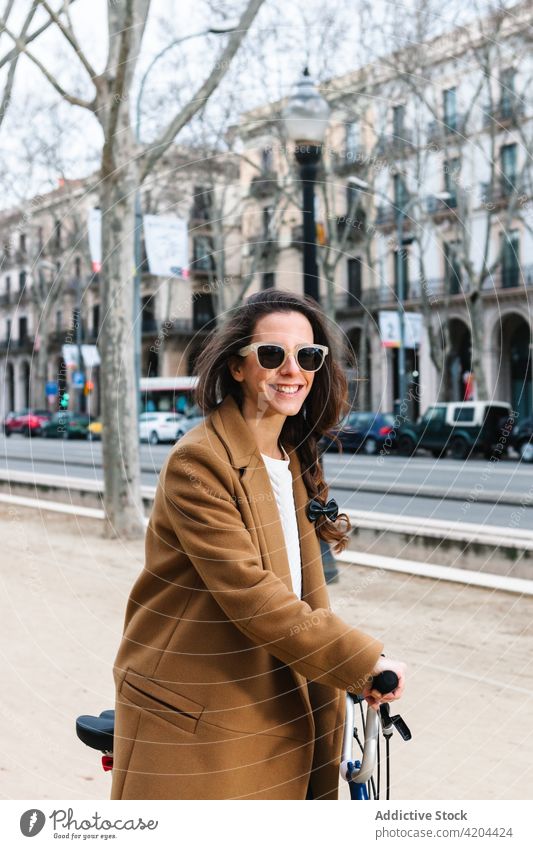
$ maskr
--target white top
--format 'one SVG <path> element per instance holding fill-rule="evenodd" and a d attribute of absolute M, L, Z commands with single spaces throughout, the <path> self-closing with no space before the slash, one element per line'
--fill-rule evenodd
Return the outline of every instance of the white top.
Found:
<path fill-rule="evenodd" d="M 289 458 L 284 448 L 282 448 L 285 459 L 276 459 L 264 454 L 261 454 L 269 475 L 272 487 L 277 504 L 284 534 L 286 549 L 290 568 L 293 591 L 300 599 L 302 590 L 301 569 L 301 556 L 297 520 L 293 492 L 293 483 L 292 474 L 289 468 Z"/>

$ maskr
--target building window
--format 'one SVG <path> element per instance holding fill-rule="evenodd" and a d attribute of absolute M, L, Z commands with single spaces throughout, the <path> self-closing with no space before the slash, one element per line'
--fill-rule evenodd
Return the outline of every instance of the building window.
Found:
<path fill-rule="evenodd" d="M 460 170 L 460 162 L 459 158 L 454 158 L 444 162 L 444 185 L 445 191 L 450 197 L 446 199 L 446 204 L 449 206 L 456 206 L 457 200 L 457 187 Z"/>
<path fill-rule="evenodd" d="M 361 302 L 362 286 L 361 261 L 360 257 L 354 257 L 347 260 L 348 282 L 348 306 L 358 306 L 357 302 L 354 305 L 354 301 Z"/>
<path fill-rule="evenodd" d="M 9 317 L 6 322 L 6 330 L 7 334 L 6 341 L 10 342 L 11 340 L 12 328 L 12 321 Z"/>
<path fill-rule="evenodd" d="M 450 294 L 459 294 L 461 290 L 461 266 L 458 257 L 458 244 L 453 242 L 444 244 L 444 254 L 446 291 Z"/>
<path fill-rule="evenodd" d="M 193 300 L 193 329 L 197 330 L 201 329 L 207 324 L 213 321 L 215 316 L 212 296 L 211 292 L 197 292 Z"/>
<path fill-rule="evenodd" d="M 75 279 L 79 281 L 81 278 L 81 258 L 76 256 L 75 261 Z"/>
<path fill-rule="evenodd" d="M 360 137 L 360 131 L 358 122 L 353 121 L 346 124 L 345 139 L 346 156 L 351 160 L 355 159 L 361 146 Z"/>
<path fill-rule="evenodd" d="M 275 284 L 275 276 L 274 272 L 264 272 L 262 275 L 262 289 L 274 288 Z"/>
<path fill-rule="evenodd" d="M 443 91 L 443 115 L 445 127 L 453 130 L 457 129 L 456 95 L 456 89 L 454 86 L 453 88 L 447 89 Z"/>
<path fill-rule="evenodd" d="M 26 254 L 26 236 L 24 233 L 20 233 L 19 236 L 19 249 L 22 254 Z"/>
<path fill-rule="evenodd" d="M 515 68 L 509 68 L 502 71 L 500 75 L 500 107 L 501 113 L 503 118 L 511 117 L 514 104 L 515 104 Z"/>
<path fill-rule="evenodd" d="M 215 267 L 214 263 L 214 259 L 211 252 L 211 241 L 209 237 L 205 236 L 196 236 L 193 241 L 193 254 L 194 258 L 193 265 L 193 271 L 201 271 L 206 272 L 214 271 Z"/>
<path fill-rule="evenodd" d="M 92 333 L 93 337 L 97 337 L 99 333 L 100 325 L 100 304 L 95 304 L 92 308 Z"/>
<path fill-rule="evenodd" d="M 19 272 L 19 290 L 21 293 L 24 289 L 26 285 L 27 273 L 26 271 L 23 271 Z"/>
<path fill-rule="evenodd" d="M 516 162 L 517 144 L 509 144 L 502 147 L 500 151 L 500 163 L 501 179 L 502 193 L 509 194 L 515 190 L 516 176 Z"/>
<path fill-rule="evenodd" d="M 57 310 L 56 313 L 56 333 L 60 333 L 62 329 L 62 310 Z"/>
<path fill-rule="evenodd" d="M 53 238 L 54 246 L 56 250 L 61 250 L 62 242 L 62 225 L 60 220 L 56 220 L 54 226 L 54 233 Z"/>
<path fill-rule="evenodd" d="M 405 105 L 398 105 L 393 108 L 393 135 L 402 140 L 405 136 Z"/>
<path fill-rule="evenodd" d="M 513 288 L 518 286 L 520 277 L 519 250 L 520 248 L 518 231 L 512 231 L 502 234 L 502 241 L 501 278 L 502 288 Z"/>
<path fill-rule="evenodd" d="M 270 238 L 270 229 L 274 211 L 273 207 L 267 206 L 262 208 L 262 220 L 263 234 L 264 238 Z"/>
<path fill-rule="evenodd" d="M 37 230 L 37 240 L 39 253 L 42 251 L 44 243 L 44 238 L 43 227 L 39 226 Z"/>
<path fill-rule="evenodd" d="M 273 162 L 272 147 L 264 147 L 261 152 L 261 173 L 266 174 L 272 173 L 273 169 Z"/>
<path fill-rule="evenodd" d="M 27 340 L 28 336 L 28 322 L 27 317 L 19 317 L 19 338 L 20 342 Z"/>
<path fill-rule="evenodd" d="M 211 213 L 213 202 L 212 191 L 207 187 L 199 185 L 194 186 L 194 196 L 192 212 L 192 218 L 201 221 L 209 221 L 211 217 Z"/>
<path fill-rule="evenodd" d="M 10 276 L 6 276 L 5 281 L 6 291 L 6 295 L 8 296 L 8 300 L 11 292 L 11 278 Z"/>

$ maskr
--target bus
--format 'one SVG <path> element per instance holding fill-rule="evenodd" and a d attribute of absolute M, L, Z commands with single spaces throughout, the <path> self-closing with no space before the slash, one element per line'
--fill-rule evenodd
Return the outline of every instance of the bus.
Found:
<path fill-rule="evenodd" d="M 194 390 L 198 382 L 198 376 L 182 376 L 180 377 L 144 377 L 140 379 L 141 412 L 169 412 L 186 413 L 192 410 L 194 406 Z"/>

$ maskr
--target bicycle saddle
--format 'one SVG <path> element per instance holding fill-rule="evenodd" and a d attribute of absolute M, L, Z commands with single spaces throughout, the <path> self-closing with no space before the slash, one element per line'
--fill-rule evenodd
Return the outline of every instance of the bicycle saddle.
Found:
<path fill-rule="evenodd" d="M 76 732 L 79 739 L 88 746 L 94 749 L 104 752 L 113 752 L 113 745 L 115 714 L 115 710 L 104 710 L 98 717 L 90 715 L 83 715 L 78 717 L 76 721 Z"/>

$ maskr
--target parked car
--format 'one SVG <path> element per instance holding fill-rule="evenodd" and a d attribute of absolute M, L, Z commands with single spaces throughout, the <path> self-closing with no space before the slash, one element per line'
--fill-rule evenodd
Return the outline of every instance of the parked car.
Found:
<path fill-rule="evenodd" d="M 48 410 L 37 410 L 25 409 L 19 412 L 9 412 L 5 419 L 3 425 L 5 436 L 7 437 L 14 433 L 20 433 L 27 437 L 40 435 L 42 430 L 43 424 L 51 419 L 52 415 Z"/>
<path fill-rule="evenodd" d="M 398 429 L 397 444 L 398 453 L 405 456 L 414 455 L 419 448 L 428 449 L 435 457 L 443 457 L 449 452 L 454 459 L 464 459 L 477 452 L 489 457 L 498 449 L 498 457 L 505 456 L 510 440 L 510 430 L 512 423 L 511 406 L 504 402 L 474 401 L 464 402 L 438 403 L 428 408 L 416 424 L 406 422 Z"/>
<path fill-rule="evenodd" d="M 359 411 L 352 411 L 346 415 L 338 428 L 332 429 L 331 433 L 339 438 L 343 451 L 352 452 L 360 451 L 369 455 L 378 453 L 382 449 L 386 439 L 394 440 L 394 416 L 390 413 Z M 320 449 L 333 452 L 338 451 L 338 445 L 325 434 L 320 441 Z"/>
<path fill-rule="evenodd" d="M 177 439 L 181 438 L 184 434 L 200 423 L 204 420 L 204 415 L 201 410 L 197 405 L 194 405 L 180 421 L 178 430 Z"/>
<path fill-rule="evenodd" d="M 80 414 L 65 410 L 61 410 L 53 415 L 50 421 L 44 424 L 42 428 L 42 437 L 47 438 L 73 439 L 78 438 L 87 439 L 88 429 L 91 420 L 88 415 Z"/>
<path fill-rule="evenodd" d="M 511 436 L 511 446 L 516 450 L 519 455 L 521 460 L 525 462 L 533 462 L 533 416 L 518 422 L 513 429 Z"/>
<path fill-rule="evenodd" d="M 88 426 L 87 433 L 87 440 L 92 441 L 101 440 L 102 430 L 103 426 L 101 420 L 92 420 Z"/>
<path fill-rule="evenodd" d="M 175 442 L 177 438 L 181 435 L 180 426 L 184 418 L 182 414 L 170 412 L 146 412 L 141 414 L 139 418 L 139 437 L 141 441 L 146 441 L 153 445 L 163 442 Z"/>

